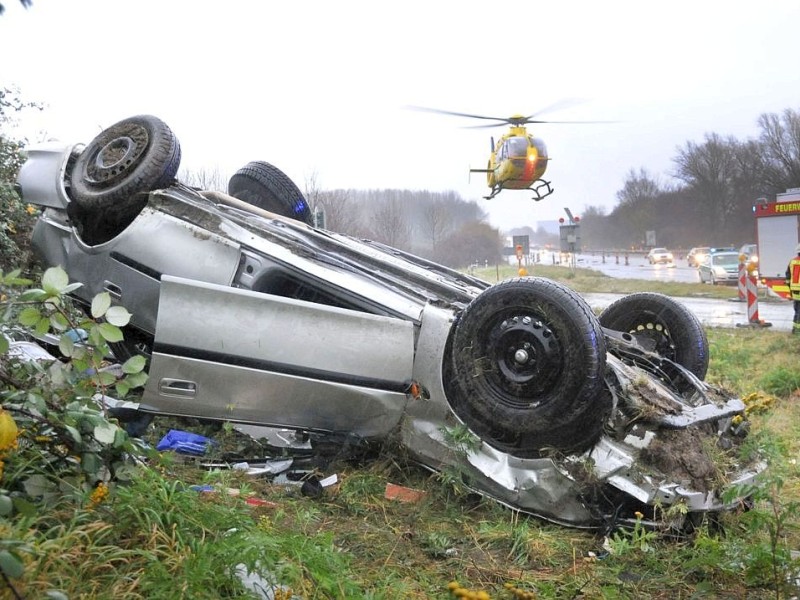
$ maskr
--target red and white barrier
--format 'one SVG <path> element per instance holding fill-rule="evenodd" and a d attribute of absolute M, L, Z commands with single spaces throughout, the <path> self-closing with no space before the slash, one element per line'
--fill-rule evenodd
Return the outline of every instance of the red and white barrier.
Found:
<path fill-rule="evenodd" d="M 746 291 L 747 307 L 748 323 L 760 323 L 758 312 L 758 297 L 757 293 L 758 291 L 756 277 L 749 273 L 746 278 Z"/>
<path fill-rule="evenodd" d="M 758 288 L 757 279 L 753 273 L 754 269 L 754 264 L 747 271 L 745 282 L 745 291 L 747 303 L 747 323 L 741 324 L 737 324 L 737 326 L 762 327 L 769 327 L 773 324 L 759 319 L 758 306 Z"/>
<path fill-rule="evenodd" d="M 744 260 L 744 256 L 740 255 L 739 259 L 738 280 L 738 297 L 739 301 L 745 301 L 746 297 L 746 285 L 747 275 L 746 264 Z"/>

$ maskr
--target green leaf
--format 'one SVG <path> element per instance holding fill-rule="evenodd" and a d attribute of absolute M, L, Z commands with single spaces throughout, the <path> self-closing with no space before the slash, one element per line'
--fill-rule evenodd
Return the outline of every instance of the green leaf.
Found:
<path fill-rule="evenodd" d="M 106 320 L 110 323 L 119 327 L 122 327 L 128 324 L 132 316 L 123 306 L 114 306 L 109 308 L 105 315 Z"/>
<path fill-rule="evenodd" d="M 71 357 L 73 353 L 75 346 L 73 340 L 67 335 L 65 334 L 60 337 L 59 344 L 59 349 L 64 357 Z"/>
<path fill-rule="evenodd" d="M 116 382 L 116 378 L 113 373 L 107 372 L 99 372 L 94 376 L 94 381 L 100 385 L 104 386 L 108 386 L 112 385 Z"/>
<path fill-rule="evenodd" d="M 27 307 L 19 312 L 18 320 L 21 325 L 28 327 L 32 327 L 36 325 L 39 321 L 41 317 L 41 314 L 38 308 L 34 307 Z"/>
<path fill-rule="evenodd" d="M 34 328 L 34 331 L 37 335 L 42 336 L 48 332 L 50 328 L 50 318 L 44 316 L 39 319 Z"/>
<path fill-rule="evenodd" d="M 118 466 L 114 469 L 114 473 L 115 477 L 118 481 L 132 481 L 137 474 L 136 466 L 130 463 L 117 463 Z"/>
<path fill-rule="evenodd" d="M 66 424 L 65 428 L 76 443 L 81 443 L 82 438 L 79 431 L 74 427 Z"/>
<path fill-rule="evenodd" d="M 49 295 L 59 295 L 68 286 L 69 282 L 66 272 L 60 267 L 51 267 L 46 270 L 42 278 L 42 286 L 45 292 Z"/>
<path fill-rule="evenodd" d="M 24 517 L 35 517 L 38 513 L 37 506 L 33 503 L 20 496 L 13 497 L 13 503 L 14 507 L 19 514 Z"/>
<path fill-rule="evenodd" d="M 110 323 L 102 323 L 97 326 L 99 334 L 108 342 L 119 342 L 123 340 L 123 335 L 120 329 L 116 326 Z"/>
<path fill-rule="evenodd" d="M 4 335 L 0 335 L 0 354 L 4 354 L 9 350 L 10 344 L 9 340 Z"/>
<path fill-rule="evenodd" d="M 66 294 L 71 292 L 81 287 L 83 284 L 79 282 L 75 282 L 66 286 L 62 291 L 62 293 Z"/>
<path fill-rule="evenodd" d="M 36 498 L 54 490 L 55 486 L 44 476 L 39 474 L 35 474 L 27 478 L 23 483 L 24 491 L 30 496 Z"/>
<path fill-rule="evenodd" d="M 50 328 L 50 320 L 47 316 L 42 316 L 36 324 L 34 328 L 34 331 L 37 335 L 42 336 L 48 332 Z"/>
<path fill-rule="evenodd" d="M 20 302 L 24 302 L 39 301 L 46 297 L 46 293 L 41 289 L 30 289 L 20 294 L 19 298 L 18 298 Z"/>
<path fill-rule="evenodd" d="M 112 444 L 114 448 L 119 448 L 123 446 L 127 442 L 129 438 L 127 432 L 123 429 L 118 427 L 115 433 L 115 438 Z"/>
<path fill-rule="evenodd" d="M 11 515 L 13 508 L 13 503 L 10 497 L 4 494 L 0 494 L 0 516 L 6 517 Z"/>
<path fill-rule="evenodd" d="M 91 306 L 91 316 L 96 319 L 103 317 L 111 306 L 111 298 L 109 292 L 103 292 L 98 294 L 93 298 Z"/>
<path fill-rule="evenodd" d="M 68 328 L 69 324 L 65 316 L 61 313 L 56 313 L 52 314 L 50 318 L 50 323 L 54 330 L 59 331 L 63 331 Z"/>
<path fill-rule="evenodd" d="M 94 437 L 99 443 L 109 445 L 114 443 L 115 439 L 116 433 L 119 428 L 115 425 L 106 421 L 101 423 L 94 427 L 93 434 Z"/>
<path fill-rule="evenodd" d="M 10 552 L 6 550 L 0 550 L 0 571 L 2 571 L 7 578 L 20 578 L 24 573 L 24 566 L 21 560 L 15 556 Z"/>
<path fill-rule="evenodd" d="M 84 472 L 90 474 L 96 474 L 100 470 L 103 465 L 102 461 L 96 453 L 90 452 L 85 452 L 81 457 L 81 466 Z"/>
<path fill-rule="evenodd" d="M 115 388 L 117 392 L 118 396 L 123 397 L 127 395 L 131 388 L 131 387 L 125 380 L 121 380 L 116 383 Z"/>
<path fill-rule="evenodd" d="M 140 372 L 135 374 L 129 375 L 123 380 L 132 388 L 139 387 L 145 385 L 148 379 L 148 374 L 144 372 Z"/>
<path fill-rule="evenodd" d="M 122 371 L 127 374 L 133 374 L 138 373 L 142 371 L 146 365 L 146 360 L 142 355 L 138 355 L 130 358 L 122 364 Z"/>

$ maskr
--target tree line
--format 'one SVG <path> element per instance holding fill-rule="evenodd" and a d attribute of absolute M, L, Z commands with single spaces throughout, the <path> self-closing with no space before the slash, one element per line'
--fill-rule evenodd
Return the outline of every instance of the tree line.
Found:
<path fill-rule="evenodd" d="M 753 203 L 762 196 L 771 199 L 788 188 L 800 187 L 800 113 L 788 108 L 781 114 L 763 114 L 758 118 L 759 134 L 755 139 L 740 140 L 715 133 L 706 134 L 702 143 L 686 142 L 674 155 L 670 182 L 666 183 L 643 168 L 631 169 L 617 195 L 618 203 L 609 214 L 600 206 L 585 206 L 581 216 L 582 247 L 616 249 L 644 247 L 647 231 L 654 231 L 658 245 L 685 249 L 697 245 L 738 245 L 754 241 Z M 473 264 L 496 264 L 502 260 L 504 235 L 488 223 L 488 215 L 472 200 L 465 200 L 456 191 L 323 189 L 314 174 L 306 180 L 304 192 L 311 209 L 324 212 L 326 229 L 360 238 L 368 238 L 458 269 Z M 12 191 L 26 142 L 11 135 L 19 112 L 29 109 L 42 110 L 40 105 L 22 101 L 17 89 L 0 88 L 0 247 L 5 257 L 17 259 L 28 254 L 25 239 L 31 228 L 30 207 L 23 206 Z M 218 171 L 180 171 L 177 178 L 190 186 L 227 191 L 227 177 Z M 541 227 L 535 231 L 525 227 L 533 245 L 558 242 Z"/>
<path fill-rule="evenodd" d="M 787 108 L 782 114 L 764 113 L 758 119 L 759 135 L 753 139 L 740 140 L 708 132 L 701 143 L 687 142 L 678 149 L 672 160 L 671 182 L 666 183 L 643 168 L 631 169 L 617 195 L 618 204 L 609 214 L 600 206 L 586 206 L 582 214 L 581 233 L 584 247 L 603 248 L 621 248 L 644 247 L 646 231 L 655 231 L 657 245 L 675 248 L 687 248 L 700 245 L 717 246 L 754 242 L 755 228 L 753 207 L 758 197 L 773 200 L 777 194 L 800 185 L 800 112 Z"/>

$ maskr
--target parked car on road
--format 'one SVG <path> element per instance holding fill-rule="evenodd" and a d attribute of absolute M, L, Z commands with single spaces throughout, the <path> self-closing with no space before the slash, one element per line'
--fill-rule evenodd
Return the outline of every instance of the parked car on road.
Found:
<path fill-rule="evenodd" d="M 720 284 L 735 284 L 738 282 L 739 264 L 739 253 L 735 251 L 726 250 L 728 251 L 711 252 L 705 260 L 698 267 L 699 278 L 701 283 L 709 283 L 713 285 Z"/>
<path fill-rule="evenodd" d="M 665 248 L 652 248 L 648 253 L 646 257 L 650 264 L 656 264 L 660 263 L 665 264 L 673 263 L 674 259 L 673 255 L 670 251 Z"/>
<path fill-rule="evenodd" d="M 708 345 L 702 325 L 680 302 L 661 294 L 641 293 L 623 297 L 596 316 L 581 296 L 557 282 L 537 277 L 514 278 L 494 285 L 391 247 L 311 227 L 307 205 L 294 184 L 273 165 L 253 161 L 234 176 L 228 194 L 190 188 L 175 180 L 181 150 L 172 131 L 161 120 L 147 115 L 128 118 L 101 132 L 89 145 L 51 145 L 30 149 L 18 179 L 24 200 L 43 208 L 31 241 L 45 265 L 61 265 L 82 286 L 74 291 L 75 301 L 87 305 L 101 292 L 133 313 L 124 341 L 113 348 L 120 359 L 137 352 L 147 356 L 149 376 L 138 411 L 289 429 L 306 433 L 314 443 L 391 442 L 431 470 L 452 469 L 471 490 L 548 520 L 577 527 L 605 528 L 644 521 L 653 524 L 673 505 L 688 525 L 708 513 L 736 507 L 742 499 L 722 497 L 728 486 L 753 482 L 764 464 L 736 453 L 747 431 L 742 401 L 703 381 L 708 365 Z"/>
<path fill-rule="evenodd" d="M 694 247 L 690 249 L 687 255 L 687 263 L 689 267 L 696 267 L 705 260 L 710 252 L 710 247 Z"/>

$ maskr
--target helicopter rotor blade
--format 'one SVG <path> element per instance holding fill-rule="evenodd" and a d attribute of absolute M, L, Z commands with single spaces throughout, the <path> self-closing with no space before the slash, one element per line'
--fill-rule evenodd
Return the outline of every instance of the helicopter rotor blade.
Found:
<path fill-rule="evenodd" d="M 564 98 L 549 105 L 526 117 L 527 122 L 538 122 L 533 120 L 535 117 L 559 110 L 561 110 L 585 103 L 586 100 L 578 98 Z M 553 121 L 537 121 L 540 122 L 555 122 Z"/>
<path fill-rule="evenodd" d="M 459 116 L 469 118 L 475 118 L 480 119 L 500 121 L 504 123 L 508 123 L 508 118 L 504 117 L 495 117 L 489 116 L 458 112 L 432 108 L 409 105 L 405 108 L 412 110 L 455 116 Z"/>
<path fill-rule="evenodd" d="M 516 115 L 509 117 L 498 117 L 459 112 L 411 105 L 407 105 L 406 109 L 468 118 L 495 121 L 491 123 L 462 127 L 466 129 L 477 129 L 499 127 L 507 125 L 518 126 L 523 126 L 527 124 L 587 124 L 614 123 L 618 121 L 588 121 L 580 120 L 558 121 L 533 118 L 546 113 L 583 103 L 586 100 L 572 98 L 560 100 L 528 116 Z"/>

